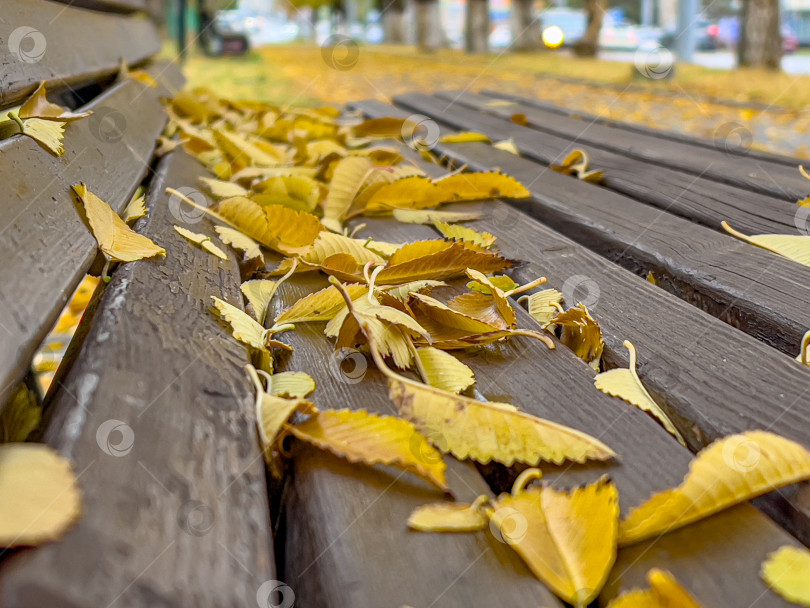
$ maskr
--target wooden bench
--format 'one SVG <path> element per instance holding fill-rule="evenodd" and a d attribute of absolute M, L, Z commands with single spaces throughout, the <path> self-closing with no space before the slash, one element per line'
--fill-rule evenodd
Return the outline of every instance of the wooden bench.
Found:
<path fill-rule="evenodd" d="M 161 48 L 155 28 L 143 14 L 131 11 L 143 7 L 140 0 L 97 1 L 56 3 L 45 0 L 9 0 L 3 4 L 0 103 L 4 107 L 19 103 L 43 80 L 53 101 L 95 113 L 66 127 L 65 155 L 55 157 L 24 136 L 0 141 L 0 172 L 4 183 L 0 237 L 2 294 L 0 368 L 0 408 L 27 370 L 36 349 L 97 256 L 97 245 L 71 201 L 70 186 L 82 182 L 120 213 L 140 185 L 148 186 L 148 215 L 134 226 L 167 249 L 167 257 L 119 267 L 108 285 L 99 289 L 47 396 L 39 438 L 69 458 L 79 478 L 84 515 L 60 542 L 33 549 L 1 552 L 0 603 L 3 607 L 252 606 L 263 583 L 276 580 L 264 468 L 249 410 L 254 397 L 243 370 L 248 355 L 209 311 L 211 294 L 237 299 L 241 275 L 233 257 L 224 263 L 189 245 L 171 226 L 212 231 L 210 223 L 169 203 L 165 187 L 195 185 L 203 169 L 194 159 L 177 152 L 156 161 L 153 150 L 167 120 L 160 100 L 177 92 L 184 82 L 176 65 L 149 59 Z M 148 71 L 160 85 L 153 89 L 133 79 L 115 80 L 122 60 Z M 20 51 L 4 44 L 18 27 L 30 37 Z M 41 56 L 16 56 L 37 50 L 38 39 L 46 44 Z"/>
<path fill-rule="evenodd" d="M 167 257 L 120 265 L 95 295 L 45 401 L 43 423 L 37 437 L 71 460 L 83 493 L 83 517 L 59 542 L 0 554 L 0 608 L 81 607 L 286 606 L 267 591 L 284 584 L 295 594 L 295 606 L 322 608 L 400 608 L 404 606 L 565 608 L 511 549 L 488 530 L 472 534 L 420 534 L 404 526 L 413 508 L 442 498 L 432 486 L 390 468 L 357 466 L 296 444 L 282 480 L 267 477 L 255 433 L 252 387 L 243 370 L 249 355 L 209 310 L 212 294 L 242 306 L 240 267 L 232 253 L 225 262 L 191 246 L 173 230 L 173 224 L 213 236 L 212 223 L 195 212 L 182 212 L 165 188 L 196 188 L 209 171 L 180 149 L 155 160 L 155 141 L 167 122 L 159 101 L 182 86 L 176 67 L 152 60 L 158 41 L 137 0 L 87 0 L 79 7 L 40 0 L 8 0 L 13 19 L 0 23 L 0 40 L 25 23 L 46 35 L 47 50 L 31 67 L 11 53 L 2 57 L 11 77 L 0 82 L 3 107 L 20 102 L 42 79 L 66 105 L 94 110 L 94 115 L 67 127 L 66 155 L 55 158 L 26 138 L 0 141 L 0 168 L 6 187 L 0 236 L 3 346 L 0 350 L 0 405 L 14 391 L 71 293 L 96 259 L 97 247 L 70 200 L 70 186 L 81 181 L 120 212 L 140 184 L 146 186 L 148 214 L 134 228 L 167 249 Z M 807 269 L 718 233 L 715 223 L 724 218 L 740 229 L 773 230 L 788 223 L 786 195 L 768 187 L 762 169 L 740 170 L 699 174 L 693 162 L 670 166 L 687 145 L 714 152 L 697 144 L 628 130 L 622 147 L 601 132 L 587 135 L 591 162 L 607 171 L 601 187 L 545 170 L 577 144 L 562 114 L 513 99 L 518 110 L 473 94 L 413 95 L 396 98 L 396 108 L 376 101 L 353 104 L 369 117 L 426 113 L 446 131 L 472 129 L 514 140 L 523 158 L 477 143 L 434 146 L 451 164 L 504 169 L 526 183 L 534 196 L 527 202 L 470 204 L 483 218 L 469 225 L 495 234 L 504 255 L 528 262 L 511 272 L 522 283 L 547 275 L 550 286 L 587 297 L 606 339 L 605 368 L 627 365 L 626 338 L 639 349 L 641 377 L 695 451 L 716 438 L 750 428 L 767 428 L 810 446 L 806 392 L 810 370 L 789 359 L 807 326 Z M 509 399 L 527 412 L 594 434 L 622 455 L 616 462 L 585 466 L 541 466 L 549 483 L 568 488 L 608 474 L 620 489 L 624 514 L 653 494 L 681 482 L 693 456 L 648 415 L 593 388 L 594 371 L 560 343 L 553 352 L 534 341 L 515 340 L 500 348 L 458 353 L 475 372 L 478 399 Z M 778 547 L 810 542 L 810 492 L 795 485 L 655 539 L 623 549 L 597 605 L 644 583 L 649 568 L 667 568 L 706 607 L 788 607 L 757 575 L 763 558 Z M 319 326 L 304 325 L 279 337 L 295 348 L 276 362 L 280 371 L 306 371 L 316 379 L 318 406 L 394 413 L 383 376 L 361 355 L 347 371 Z M 520 469 L 460 462 L 448 457 L 448 483 L 458 501 L 508 490 Z M 364 233 L 394 243 L 436 237 L 432 228 L 364 217 Z M 304 273 L 284 282 L 267 319 L 327 282 L 319 273 Z M 115 78 L 122 53 L 159 80 L 158 89 Z M 108 27 L 83 48 L 58 33 L 57 22 L 88 32 Z M 401 153 L 433 176 L 446 173 L 399 143 Z M 752 155 L 781 177 L 791 173 L 788 162 Z M 118 128 L 112 135 L 98 121 L 113 114 Z M 537 326 L 526 311 L 517 307 L 521 327 Z M 746 273 L 766 266 L 770 274 L 745 282 Z M 528 127 L 508 120 L 517 111 L 527 115 Z M 678 187 L 689 191 L 688 203 L 678 206 Z M 790 192 L 801 190 L 800 180 L 787 179 Z M 754 204 L 774 210 L 751 217 Z M 266 254 L 268 271 L 280 257 Z M 643 278 L 652 271 L 658 286 Z"/>

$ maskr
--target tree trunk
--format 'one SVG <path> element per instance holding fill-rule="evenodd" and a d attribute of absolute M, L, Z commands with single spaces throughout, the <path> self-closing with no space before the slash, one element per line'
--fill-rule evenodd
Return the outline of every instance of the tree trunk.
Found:
<path fill-rule="evenodd" d="M 382 21 L 385 42 L 391 44 L 403 44 L 405 40 L 404 22 L 405 0 L 389 0 L 383 4 Z"/>
<path fill-rule="evenodd" d="M 488 0 L 467 0 L 466 6 L 465 29 L 465 50 L 469 53 L 487 53 L 489 49 L 488 45 L 489 25 L 489 4 Z"/>
<path fill-rule="evenodd" d="M 534 4 L 534 0 L 512 0 L 512 9 L 513 49 L 518 52 L 535 51 L 543 47 L 542 41 L 541 26 L 540 21 L 533 16 Z"/>
<path fill-rule="evenodd" d="M 574 51 L 577 55 L 585 57 L 592 57 L 596 56 L 599 46 L 599 37 L 607 5 L 607 0 L 586 0 L 586 8 L 588 16 L 588 26 L 584 35 L 574 46 Z"/>
<path fill-rule="evenodd" d="M 439 4 L 438 0 L 415 0 L 416 12 L 417 46 L 420 51 L 425 52 L 434 52 L 436 48 L 442 44 L 443 36 L 440 23 L 439 14 Z"/>
<path fill-rule="evenodd" d="M 749 67 L 760 67 L 778 71 L 781 67 L 782 45 L 779 0 L 746 0 L 744 3 L 738 50 L 739 65 Z"/>

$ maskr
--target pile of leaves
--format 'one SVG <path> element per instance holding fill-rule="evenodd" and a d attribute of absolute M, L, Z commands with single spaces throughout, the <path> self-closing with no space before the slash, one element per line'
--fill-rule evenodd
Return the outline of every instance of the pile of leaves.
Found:
<path fill-rule="evenodd" d="M 474 372 L 453 353 L 495 347 L 511 340 L 537 340 L 553 351 L 559 342 L 600 372 L 604 343 L 598 323 L 582 303 L 566 302 L 560 291 L 543 287 L 544 277 L 521 286 L 505 273 L 517 263 L 496 250 L 497 235 L 477 231 L 461 223 L 478 217 L 457 204 L 500 198 L 527 198 L 530 192 L 514 178 L 498 172 L 452 172 L 431 179 L 414 159 L 435 161 L 428 151 L 414 156 L 394 140 L 411 141 L 416 126 L 396 117 L 364 120 L 329 107 L 314 109 L 280 108 L 262 103 L 225 101 L 206 89 L 182 92 L 166 104 L 170 122 L 158 145 L 161 155 L 181 147 L 212 172 L 201 184 L 177 184 L 168 193 L 195 207 L 179 188 L 205 186 L 217 203 L 201 209 L 215 222 L 219 243 L 213 237 L 173 226 L 189 243 L 224 261 L 230 246 L 242 262 L 244 303 L 212 297 L 212 309 L 250 351 L 247 381 L 254 385 L 257 428 L 267 464 L 274 475 L 284 475 L 285 441 L 292 439 L 363 465 L 388 464 L 424 479 L 442 493 L 449 493 L 444 456 L 481 463 L 522 464 L 610 461 L 618 455 L 600 440 L 574 428 L 528 414 L 512 404 L 473 398 Z M 426 532 L 496 530 L 555 594 L 575 606 L 585 606 L 600 595 L 620 547 L 658 536 L 785 485 L 810 478 L 810 450 L 769 432 L 753 431 L 715 442 L 697 456 L 681 485 L 655 495 L 619 520 L 619 491 L 608 477 L 568 492 L 537 482 L 543 475 L 534 467 L 522 473 L 509 493 L 464 504 L 445 501 L 420 507 L 403 526 Z M 80 499 L 69 463 L 45 446 L 12 442 L 0 447 L 0 491 L 21 497 L 16 504 L 2 507 L 0 546 L 35 544 L 56 538 L 80 515 Z M 385 377 L 397 417 L 357 410 L 320 408 L 309 397 L 317 387 L 305 370 L 277 372 L 277 353 L 292 350 L 283 335 L 309 323 L 320 323 L 336 349 L 349 348 L 365 353 Z M 104 279 L 113 264 L 166 255 L 166 249 L 134 231 L 128 224 L 147 212 L 140 192 L 121 217 L 83 184 L 75 184 L 71 192 L 105 260 Z M 628 341 L 630 367 L 597 373 L 594 388 L 622 399 L 654 416 L 682 444 L 684 439 L 636 374 L 636 351 Z M 649 591 L 634 591 L 612 602 L 613 607 L 698 605 L 670 574 L 652 570 Z M 435 227 L 436 238 L 406 243 L 379 241 L 348 220 L 382 216 Z M 784 597 L 807 597 L 807 583 L 782 576 L 794 567 L 796 549 L 787 547 L 768 559 L 762 574 Z M 326 274 L 330 285 L 306 295 L 271 319 L 269 307 L 280 286 L 303 272 Z M 756 442 L 762 458 L 754 471 L 729 467 L 724 451 L 742 442 Z M 518 512 L 528 521 L 527 534 L 512 539 L 503 514 Z M 515 304 L 524 300 L 536 326 L 520 328 Z M 440 299 L 433 293 L 451 285 L 455 296 Z M 38 474 L 35 485 L 27 477 L 34 466 Z M 30 512 L 45 514 L 32 525 Z"/>

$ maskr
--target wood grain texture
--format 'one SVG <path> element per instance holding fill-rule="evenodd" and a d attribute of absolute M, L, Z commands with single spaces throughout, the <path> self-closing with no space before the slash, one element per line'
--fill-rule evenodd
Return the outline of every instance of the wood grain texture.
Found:
<path fill-rule="evenodd" d="M 55 158 L 28 137 L 18 136 L 0 142 L 0 177 L 5 187 L 0 218 L 0 282 L 5 286 L 0 295 L 0 331 L 3 347 L 0 351 L 0 403 L 5 403 L 8 392 L 25 372 L 39 343 L 51 327 L 97 253 L 96 241 L 83 223 L 71 199 L 70 186 L 84 181 L 90 189 L 119 212 L 129 200 L 148 170 L 156 140 L 166 121 L 159 99 L 182 83 L 179 71 L 167 64 L 159 64 L 149 69 L 163 84 L 159 89 L 151 89 L 135 81 L 120 82 L 87 105 L 95 114 L 66 126 L 65 155 Z"/>
<path fill-rule="evenodd" d="M 435 95 L 444 100 L 455 100 L 446 115 L 459 123 L 469 120 L 481 121 L 479 125 L 494 137 L 512 137 L 522 154 L 546 165 L 560 163 L 572 150 L 581 149 L 588 153 L 591 168 L 605 171 L 601 184 L 610 189 L 719 231 L 723 220 L 749 234 L 769 233 L 796 234 L 798 227 L 804 227 L 804 222 L 797 218 L 795 201 L 790 202 L 752 190 L 740 188 L 612 152 L 582 142 L 547 134 L 540 136 L 536 131 L 519 126 L 509 120 L 513 113 L 524 111 L 527 106 L 489 107 L 492 98 L 466 93 L 461 98 L 448 92 Z M 792 166 L 794 170 L 800 161 L 795 158 Z M 442 101 L 442 107 L 447 109 L 447 101 Z M 473 115 L 468 110 L 480 110 Z M 494 117 L 505 119 L 499 122 Z"/>
<path fill-rule="evenodd" d="M 606 369 L 628 365 L 627 351 L 621 343 L 629 339 L 639 352 L 639 373 L 646 386 L 676 424 L 694 452 L 719 437 L 749 429 L 767 429 L 810 446 L 810 404 L 806 387 L 810 386 L 810 370 L 759 341 L 697 309 L 647 281 L 609 261 L 526 215 L 521 201 L 511 205 L 500 202 L 479 205 L 485 219 L 470 226 L 497 234 L 500 247 L 529 262 L 512 273 L 524 282 L 545 275 L 549 286 L 570 294 L 569 299 L 586 301 L 600 325 L 607 345 L 602 364 Z M 810 488 L 803 484 L 772 493 L 757 504 L 806 544 L 810 544 Z M 353 104 L 371 116 L 406 114 L 378 101 Z M 441 150 L 449 153 L 451 145 Z"/>
<path fill-rule="evenodd" d="M 723 132 L 719 130 L 714 135 L 714 139 L 703 138 L 672 131 L 655 128 L 642 124 L 620 121 L 594 115 L 581 110 L 561 107 L 536 99 L 518 96 L 491 90 L 483 89 L 479 93 L 495 99 L 504 99 L 526 104 L 543 110 L 560 114 L 586 122 L 591 122 L 652 136 L 660 139 L 664 139 L 715 150 L 720 149 L 725 151 L 725 143 L 723 139 Z M 740 153 L 749 158 L 754 158 L 782 164 L 792 168 L 796 167 L 796 158 L 752 148 L 743 148 Z M 743 103 L 739 106 L 742 110 L 751 108 Z M 763 106 L 759 109 L 765 109 L 772 106 Z M 739 127 L 746 128 L 740 123 Z M 728 101 L 723 99 L 720 103 Z"/>
<path fill-rule="evenodd" d="M 795 166 L 791 167 L 779 162 L 772 162 L 731 153 L 716 149 L 705 148 L 591 122 L 587 122 L 526 105 L 511 106 L 507 111 L 524 114 L 529 126 L 535 130 L 614 152 L 649 163 L 678 169 L 697 176 L 746 189 L 750 189 L 794 203 L 810 194 L 810 188 Z M 450 93 L 450 100 L 460 99 L 457 94 Z"/>
<path fill-rule="evenodd" d="M 3 0 L 3 19 L 0 23 L 0 39 L 3 43 L 0 53 L 0 107 L 17 104 L 43 80 L 55 88 L 80 83 L 115 73 L 118 69 L 122 58 L 129 64 L 139 63 L 160 51 L 160 41 L 154 25 L 145 17 L 108 14 L 47 0 Z"/>
<path fill-rule="evenodd" d="M 593 481 L 606 474 L 618 485 L 623 513 L 641 503 L 653 493 L 678 484 L 688 469 L 691 455 L 651 418 L 639 410 L 597 391 L 593 385 L 594 371 L 561 344 L 552 352 L 537 341 L 519 338 L 503 346 L 456 354 L 476 372 L 476 388 L 486 399 L 510 402 L 532 414 L 574 427 L 596 436 L 618 452 L 620 460 L 612 463 L 562 466 L 542 465 L 545 480 L 565 489 Z M 670 569 L 706 606 L 743 607 L 750 598 L 762 595 L 761 606 L 788 606 L 783 600 L 768 591 L 756 575 L 763 556 L 783 542 L 797 544 L 785 531 L 748 505 L 620 553 L 618 565 L 600 602 L 603 606 L 619 592 L 642 584 L 649 567 Z M 363 218 L 369 227 L 360 234 L 395 243 L 438 237 L 433 230 L 423 226 L 403 225 L 390 220 L 370 220 Z M 519 326 L 538 330 L 536 323 L 523 309 L 518 309 Z M 503 229 L 490 220 L 481 220 L 475 226 L 501 236 Z M 499 250 L 513 258 L 520 251 L 513 242 L 500 241 Z M 444 301 L 443 290 L 434 290 L 433 295 Z"/>
<path fill-rule="evenodd" d="M 794 356 L 798 353 L 802 335 L 810 326 L 810 268 L 728 236 L 597 186 L 554 172 L 531 161 L 493 148 L 486 143 L 440 145 L 440 149 L 458 162 L 480 169 L 499 167 L 528 185 L 534 197 L 531 202 L 522 204 L 525 210 L 543 222 L 619 264 L 643 276 L 652 271 L 662 287 L 774 347 Z M 401 98 L 407 109 L 423 112 L 445 124 L 463 122 L 467 128 L 478 129 L 482 124 L 477 117 L 484 115 L 454 106 L 448 109 L 445 101 L 428 96 L 408 95 Z M 526 144 L 527 155 L 533 144 Z"/>
<path fill-rule="evenodd" d="M 0 605 L 10 608 L 39 608 L 43 606 L 82 608 L 209 606 L 227 608 L 255 605 L 257 592 L 264 581 L 275 580 L 264 470 L 251 411 L 254 395 L 244 369 L 248 354 L 211 310 L 212 294 L 240 302 L 238 265 L 232 258 L 225 262 L 192 245 L 172 229 L 173 224 L 214 235 L 208 221 L 184 222 L 172 215 L 165 186 L 195 185 L 205 169 L 185 153 L 174 153 L 162 161 L 148 198 L 149 213 L 135 228 L 167 248 L 168 257 L 119 265 L 105 292 L 76 362 L 48 402 L 44 440 L 70 459 L 78 474 L 83 497 L 83 516 L 61 541 L 12 556 L 0 570 Z"/>
<path fill-rule="evenodd" d="M 56 0 L 54 1 L 76 7 L 92 9 L 98 11 L 121 13 L 128 13 L 147 10 L 147 5 L 145 0 Z"/>
<path fill-rule="evenodd" d="M 284 489 L 279 550 L 285 556 L 278 575 L 295 593 L 297 605 L 324 608 L 399 608 L 405 605 L 456 608 L 498 605 L 508 596 L 508 606 L 534 608 L 539 605 L 563 608 L 561 604 L 530 572 L 513 550 L 486 531 L 473 534 L 427 534 L 407 530 L 406 521 L 412 510 L 422 505 L 443 500 L 444 495 L 418 478 L 391 468 L 355 465 L 307 446 L 296 445 Z M 283 370 L 307 372 L 315 378 L 318 388 L 310 398 L 322 409 L 362 409 L 381 414 L 396 415 L 396 410 L 389 400 L 385 377 L 357 350 L 335 357 L 333 343 L 323 335 L 324 323 L 299 324 L 294 331 L 281 335 L 296 350 L 283 361 Z M 490 490 L 473 465 L 447 457 L 447 480 L 457 500 L 470 501 Z M 284 284 L 275 303 L 277 313 L 303 296 L 329 284 L 317 273 L 304 273 Z"/>

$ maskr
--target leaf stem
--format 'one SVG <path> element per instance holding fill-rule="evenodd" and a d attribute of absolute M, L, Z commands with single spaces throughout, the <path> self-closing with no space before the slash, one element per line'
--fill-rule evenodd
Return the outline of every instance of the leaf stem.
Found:
<path fill-rule="evenodd" d="M 517 478 L 513 485 L 511 492 L 513 496 L 515 496 L 523 492 L 528 484 L 535 480 L 542 479 L 543 473 L 539 468 L 529 468 L 522 472 Z"/>

